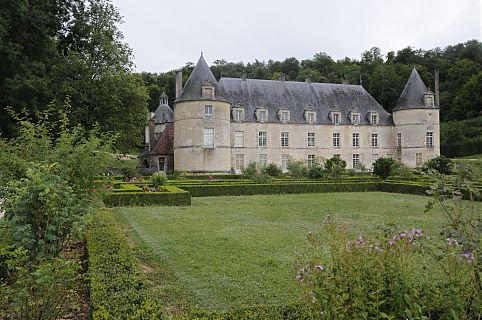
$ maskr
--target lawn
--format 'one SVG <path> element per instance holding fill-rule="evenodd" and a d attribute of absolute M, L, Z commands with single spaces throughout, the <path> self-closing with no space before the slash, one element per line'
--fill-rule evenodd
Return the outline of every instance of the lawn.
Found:
<path fill-rule="evenodd" d="M 373 192 L 360 193 L 339 193 L 193 198 L 191 207 L 136 207 L 115 209 L 120 221 L 133 245 L 142 267 L 152 282 L 153 287 L 167 307 L 168 312 L 175 313 L 181 309 L 195 308 L 222 311 L 232 308 L 262 304 L 279 305 L 296 302 L 300 295 L 300 289 L 297 285 L 293 265 L 297 255 L 306 248 L 305 237 L 308 232 L 316 232 L 322 229 L 324 216 L 330 215 L 338 222 L 348 226 L 354 238 L 360 233 L 374 233 L 377 225 L 393 223 L 403 228 L 420 227 L 436 235 L 444 221 L 441 213 L 437 209 L 424 214 L 424 207 L 430 198 L 419 196 Z"/>

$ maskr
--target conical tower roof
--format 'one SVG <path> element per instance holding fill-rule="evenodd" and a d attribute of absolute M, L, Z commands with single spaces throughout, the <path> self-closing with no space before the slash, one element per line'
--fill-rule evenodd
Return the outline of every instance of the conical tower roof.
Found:
<path fill-rule="evenodd" d="M 411 109 L 428 108 L 424 103 L 423 98 L 424 94 L 429 93 L 429 91 L 415 68 L 414 67 L 408 80 L 396 105 L 394 111 L 398 110 Z"/>
<path fill-rule="evenodd" d="M 202 85 L 210 84 L 217 88 L 217 82 L 213 74 L 205 60 L 202 54 L 199 59 L 184 87 L 181 95 L 175 102 L 183 101 L 198 100 L 203 100 L 202 93 Z M 213 98 L 209 100 L 216 100 Z"/>

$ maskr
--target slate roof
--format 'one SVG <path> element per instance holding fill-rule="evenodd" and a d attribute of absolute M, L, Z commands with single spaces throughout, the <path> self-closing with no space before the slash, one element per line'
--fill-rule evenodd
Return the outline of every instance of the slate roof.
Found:
<path fill-rule="evenodd" d="M 164 155 L 173 154 L 173 147 L 174 131 L 172 127 L 167 127 L 162 133 L 158 140 L 157 141 L 153 149 L 151 150 L 149 154 L 152 155 Z"/>
<path fill-rule="evenodd" d="M 431 108 L 437 108 L 424 105 L 423 99 L 423 95 L 429 92 L 423 81 L 415 68 L 413 68 L 410 76 L 395 107 L 393 111 L 400 110 L 408 109 Z"/>
<path fill-rule="evenodd" d="M 174 122 L 174 115 L 173 111 L 169 106 L 164 104 L 165 105 L 159 105 L 157 109 L 155 110 L 154 115 L 152 118 L 153 119 L 155 124 L 163 123 L 167 123 Z"/>
<path fill-rule="evenodd" d="M 361 112 L 360 124 L 369 124 L 368 114 L 371 110 L 379 113 L 379 125 L 393 125 L 392 117 L 362 86 L 356 85 L 317 83 L 285 81 L 229 78 L 220 78 L 217 93 L 223 100 L 228 101 L 233 105 L 241 104 L 245 109 L 245 121 L 250 122 L 256 121 L 255 113 L 256 107 L 268 107 L 268 122 L 280 123 L 276 112 L 280 109 L 290 109 L 290 123 L 306 123 L 303 111 L 313 109 L 316 113 L 316 124 L 331 124 L 332 122 L 329 116 L 330 111 L 338 110 L 341 114 L 340 124 L 350 124 L 349 112 Z"/>
<path fill-rule="evenodd" d="M 182 93 L 175 102 L 183 101 L 200 100 L 219 100 L 215 98 L 211 98 L 207 99 L 202 97 L 202 85 L 208 83 L 212 84 L 215 88 L 216 93 L 217 82 L 212 72 L 206 62 L 202 54 L 201 55 L 198 61 L 189 78 L 185 84 L 183 88 Z"/>

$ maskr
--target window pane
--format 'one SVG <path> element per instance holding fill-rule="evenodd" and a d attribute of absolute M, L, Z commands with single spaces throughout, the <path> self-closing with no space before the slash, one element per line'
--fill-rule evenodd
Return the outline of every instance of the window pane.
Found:
<path fill-rule="evenodd" d="M 282 132 L 281 135 L 281 146 L 284 147 L 288 147 L 289 143 L 289 133 L 287 132 Z"/>
<path fill-rule="evenodd" d="M 265 131 L 260 131 L 258 134 L 258 146 L 261 147 L 266 147 L 267 145 L 267 132 Z"/>
<path fill-rule="evenodd" d="M 207 115 L 212 115 L 213 113 L 213 109 L 212 105 L 205 105 L 204 110 L 204 114 Z"/>
<path fill-rule="evenodd" d="M 204 147 L 207 148 L 213 148 L 214 146 L 214 128 L 205 128 L 204 131 Z"/>
<path fill-rule="evenodd" d="M 236 131 L 235 134 L 235 147 L 240 148 L 244 147 L 244 132 L 242 131 Z"/>

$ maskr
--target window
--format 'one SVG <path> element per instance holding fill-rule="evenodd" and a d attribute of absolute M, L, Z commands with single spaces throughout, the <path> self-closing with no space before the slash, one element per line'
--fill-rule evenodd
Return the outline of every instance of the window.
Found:
<path fill-rule="evenodd" d="M 308 156 L 307 163 L 309 167 L 313 166 L 313 165 L 315 161 L 315 155 L 313 154 L 309 154 Z"/>
<path fill-rule="evenodd" d="M 244 168 L 244 154 L 236 154 L 235 163 L 235 170 L 240 171 Z"/>
<path fill-rule="evenodd" d="M 359 123 L 360 115 L 358 114 L 352 114 L 351 116 L 352 124 L 354 125 L 358 125 Z"/>
<path fill-rule="evenodd" d="M 332 116 L 332 120 L 333 124 L 338 125 L 340 122 L 340 114 L 338 113 L 333 113 Z"/>
<path fill-rule="evenodd" d="M 264 109 L 257 109 L 256 112 L 257 120 L 260 122 L 266 122 L 268 119 L 268 112 L 267 110 L 263 108 Z"/>
<path fill-rule="evenodd" d="M 423 162 L 423 158 L 422 153 L 416 153 L 416 167 L 418 167 L 422 166 Z"/>
<path fill-rule="evenodd" d="M 237 122 L 242 122 L 244 119 L 244 114 L 243 110 L 239 109 L 235 109 L 234 112 L 234 120 Z"/>
<path fill-rule="evenodd" d="M 204 148 L 214 148 L 214 128 L 205 128 L 204 131 Z"/>
<path fill-rule="evenodd" d="M 244 131 L 236 131 L 235 134 L 235 138 L 234 147 L 237 148 L 243 148 L 244 146 Z"/>
<path fill-rule="evenodd" d="M 314 147 L 315 145 L 315 133 L 313 132 L 309 132 L 308 135 L 307 143 L 308 147 Z"/>
<path fill-rule="evenodd" d="M 259 165 L 261 168 L 266 166 L 267 162 L 267 154 L 259 154 Z"/>
<path fill-rule="evenodd" d="M 333 147 L 340 147 L 340 133 L 333 133 Z"/>
<path fill-rule="evenodd" d="M 371 136 L 371 146 L 375 148 L 378 147 L 378 134 L 376 133 L 372 133 Z"/>
<path fill-rule="evenodd" d="M 356 168 L 356 167 L 360 162 L 360 154 L 353 154 L 352 163 L 352 167 L 355 168 Z"/>
<path fill-rule="evenodd" d="M 431 149 L 433 149 L 434 145 L 433 147 L 433 132 L 427 132 L 426 135 L 426 148 Z"/>
<path fill-rule="evenodd" d="M 307 111 L 305 115 L 305 116 L 307 123 L 312 124 L 314 124 L 316 121 L 316 113 L 314 112 L 309 112 Z"/>
<path fill-rule="evenodd" d="M 204 108 L 204 114 L 207 115 L 213 115 L 213 106 L 211 105 L 205 105 Z"/>
<path fill-rule="evenodd" d="M 397 150 L 401 150 L 402 144 L 402 135 L 401 133 L 397 133 L 397 142 L 396 147 L 397 145 Z"/>
<path fill-rule="evenodd" d="M 261 147 L 266 147 L 267 145 L 267 132 L 265 131 L 259 131 L 258 134 L 258 146 Z"/>
<path fill-rule="evenodd" d="M 164 156 L 162 156 L 158 158 L 158 165 L 159 171 L 160 171 L 164 172 L 166 168 L 165 166 L 166 164 L 166 160 Z"/>
<path fill-rule="evenodd" d="M 289 133 L 287 132 L 281 132 L 281 147 L 288 147 L 289 145 Z"/>
<path fill-rule="evenodd" d="M 353 133 L 352 136 L 352 146 L 355 147 L 359 147 L 359 133 Z"/>
<path fill-rule="evenodd" d="M 210 98 L 214 97 L 214 87 L 213 87 L 209 85 L 203 85 L 202 88 L 202 96 L 208 98 Z"/>
<path fill-rule="evenodd" d="M 374 113 L 371 113 L 370 117 L 370 121 L 371 125 L 377 125 L 378 123 L 378 114 Z"/>
<path fill-rule="evenodd" d="M 282 154 L 281 165 L 282 163 L 281 167 L 284 172 L 287 172 L 288 168 L 289 156 L 288 154 Z"/>
<path fill-rule="evenodd" d="M 281 122 L 285 123 L 289 122 L 290 117 L 288 116 L 290 116 L 289 111 L 280 111 L 279 115 L 280 119 Z"/>

